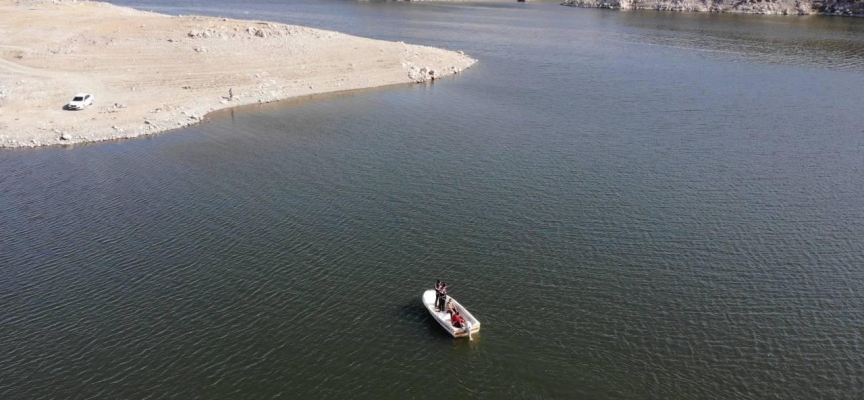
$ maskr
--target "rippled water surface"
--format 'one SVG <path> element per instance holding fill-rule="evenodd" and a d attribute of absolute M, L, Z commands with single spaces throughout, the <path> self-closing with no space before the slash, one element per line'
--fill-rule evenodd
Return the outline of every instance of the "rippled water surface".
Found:
<path fill-rule="evenodd" d="M 263 398 L 861 399 L 864 392 L 864 19 L 603 11 L 561 7 L 552 2 L 465 4 L 247 1 L 140 1 L 116 2 L 173 14 L 193 13 L 273 20 L 465 51 L 481 61 L 465 74 L 426 86 L 399 86 L 219 112 L 209 123 L 152 138 L 86 146 L 0 152 L 0 399 Z M 420 294 L 439 277 L 484 324 L 475 341 L 450 339 L 420 306 Z"/>

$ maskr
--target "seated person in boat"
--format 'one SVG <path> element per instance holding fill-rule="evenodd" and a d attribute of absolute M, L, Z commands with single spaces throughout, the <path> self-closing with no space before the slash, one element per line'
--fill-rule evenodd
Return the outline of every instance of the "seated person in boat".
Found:
<path fill-rule="evenodd" d="M 464 318 L 460 315 L 458 311 L 454 312 L 451 318 L 454 327 L 458 328 L 462 328 L 463 327 L 465 322 Z"/>
<path fill-rule="evenodd" d="M 451 316 L 454 312 L 458 312 L 458 311 L 454 303 L 453 302 L 452 298 L 448 300 L 445 309 L 445 311 L 451 314 Z"/>

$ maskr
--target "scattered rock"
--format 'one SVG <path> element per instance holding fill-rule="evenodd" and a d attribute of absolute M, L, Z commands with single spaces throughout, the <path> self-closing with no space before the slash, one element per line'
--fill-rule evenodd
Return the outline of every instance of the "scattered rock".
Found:
<path fill-rule="evenodd" d="M 412 66 L 408 73 L 409 78 L 418 83 L 421 83 L 433 80 L 439 76 L 437 71 L 428 67 L 423 67 L 418 70 L 416 66 Z"/>
<path fill-rule="evenodd" d="M 208 28 L 204 30 L 191 30 L 187 35 L 188 37 L 193 38 L 209 38 L 218 33 L 212 29 Z"/>
<path fill-rule="evenodd" d="M 73 138 L 67 132 L 63 132 L 60 137 L 60 140 L 67 141 L 71 140 Z"/>

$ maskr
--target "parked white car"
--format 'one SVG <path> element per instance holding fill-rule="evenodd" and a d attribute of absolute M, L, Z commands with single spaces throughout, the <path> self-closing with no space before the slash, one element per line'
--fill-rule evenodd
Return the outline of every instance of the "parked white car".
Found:
<path fill-rule="evenodd" d="M 86 93 L 78 93 L 74 97 L 66 107 L 70 110 L 81 110 L 85 108 L 93 103 L 93 95 Z"/>

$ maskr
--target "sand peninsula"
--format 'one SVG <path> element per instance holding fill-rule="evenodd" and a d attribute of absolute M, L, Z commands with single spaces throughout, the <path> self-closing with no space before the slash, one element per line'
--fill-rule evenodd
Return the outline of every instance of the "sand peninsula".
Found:
<path fill-rule="evenodd" d="M 361 38 L 334 32 L 276 23 L 197 16 L 170 16 L 92 1 L 0 0 L 0 147 L 29 147 L 92 142 L 149 135 L 201 122 L 209 111 L 306 95 L 413 82 L 423 82 L 459 73 L 477 61 L 461 53 L 423 46 Z M 83 111 L 67 111 L 62 108 L 78 92 L 93 93 L 96 102 Z"/>

